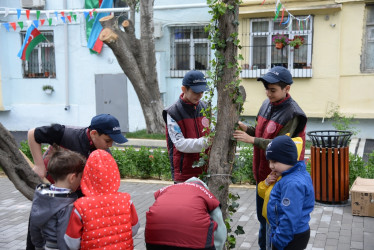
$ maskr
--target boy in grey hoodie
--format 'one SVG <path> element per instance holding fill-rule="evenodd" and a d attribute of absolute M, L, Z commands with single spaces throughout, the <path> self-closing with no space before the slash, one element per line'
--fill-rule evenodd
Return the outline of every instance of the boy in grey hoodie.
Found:
<path fill-rule="evenodd" d="M 79 186 L 85 164 L 85 159 L 79 154 L 68 150 L 56 149 L 52 155 L 47 167 L 49 173 L 56 182 L 53 184 L 42 184 L 38 185 L 35 191 L 34 197 L 30 214 L 30 228 L 31 240 L 34 245 L 36 250 L 43 249 L 58 249 L 63 250 L 68 248 L 65 243 L 64 236 L 73 206 L 74 201 L 79 197 L 74 193 Z"/>

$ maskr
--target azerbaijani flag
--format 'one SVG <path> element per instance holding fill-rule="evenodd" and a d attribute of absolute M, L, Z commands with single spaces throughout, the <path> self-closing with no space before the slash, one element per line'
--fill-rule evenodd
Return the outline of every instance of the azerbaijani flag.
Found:
<path fill-rule="evenodd" d="M 96 52 L 99 53 L 101 52 L 103 44 L 103 42 L 98 38 L 103 28 L 99 21 L 102 17 L 109 15 L 109 13 L 98 13 L 95 18 L 88 40 L 87 47 Z M 101 3 L 100 8 L 112 8 L 113 4 L 113 0 L 102 0 Z M 86 9 L 89 5 L 90 6 L 94 7 L 97 1 L 100 5 L 100 1 L 99 3 L 98 0 L 86 0 L 85 5 Z M 87 28 L 87 33 L 88 31 L 88 26 Z M 88 20 L 87 25 L 89 22 Z"/>
<path fill-rule="evenodd" d="M 47 39 L 46 38 L 46 37 L 40 33 L 40 31 L 33 25 L 31 25 L 28 29 L 22 46 L 18 54 L 18 58 L 19 57 L 23 60 L 28 60 L 31 53 L 34 48 L 41 42 Z"/>

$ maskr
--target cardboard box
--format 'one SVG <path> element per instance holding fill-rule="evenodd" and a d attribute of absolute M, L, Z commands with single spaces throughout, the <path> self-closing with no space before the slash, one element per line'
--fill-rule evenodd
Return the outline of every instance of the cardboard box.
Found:
<path fill-rule="evenodd" d="M 351 199 L 352 215 L 365 216 L 367 216 L 374 217 L 374 179 L 366 179 L 359 177 L 357 177 L 357 178 L 353 184 L 350 191 L 351 193 Z"/>

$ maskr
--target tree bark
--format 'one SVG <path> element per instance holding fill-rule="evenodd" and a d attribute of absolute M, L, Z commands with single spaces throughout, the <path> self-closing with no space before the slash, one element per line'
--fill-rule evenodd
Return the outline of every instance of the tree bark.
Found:
<path fill-rule="evenodd" d="M 218 72 L 220 79 L 217 83 L 218 102 L 217 105 L 218 111 L 217 118 L 216 133 L 209 157 L 209 172 L 211 176 L 208 183 L 209 188 L 219 200 L 221 204 L 224 219 L 227 218 L 229 185 L 231 181 L 232 168 L 235 157 L 236 141 L 231 139 L 236 124 L 239 120 L 240 111 L 241 105 L 232 101 L 239 95 L 243 95 L 243 102 L 245 98 L 245 92 L 242 87 L 240 93 L 234 85 L 229 83 L 238 80 L 237 67 L 226 67 L 231 64 L 235 65 L 238 51 L 237 47 L 233 42 L 230 35 L 238 32 L 237 22 L 238 18 L 238 6 L 234 0 L 226 0 L 225 3 L 235 6 L 235 10 L 231 11 L 227 10 L 225 14 L 220 17 L 218 21 L 218 25 L 220 33 L 220 39 L 226 41 L 226 47 L 218 50 L 225 57 L 225 66 L 222 72 Z"/>
<path fill-rule="evenodd" d="M 154 29 L 153 20 L 153 9 L 154 1 L 150 0 L 142 0 L 140 3 L 140 40 L 135 37 L 134 18 L 132 13 L 130 20 L 126 20 L 121 24 L 125 31 L 122 31 L 118 25 L 118 20 L 112 16 L 108 16 L 100 19 L 103 30 L 98 38 L 110 47 L 117 59 L 119 64 L 126 75 L 132 83 L 141 105 L 147 128 L 147 133 L 163 133 L 165 125 L 162 116 L 163 105 L 159 89 L 157 77 L 154 39 L 153 34 Z M 131 11 L 135 7 L 129 4 Z"/>
<path fill-rule="evenodd" d="M 27 199 L 32 200 L 36 186 L 42 182 L 38 175 L 34 172 L 20 150 L 18 149 L 17 144 L 15 140 L 9 131 L 0 123 L 0 165 L 5 173 L 9 179 L 15 186 Z"/>

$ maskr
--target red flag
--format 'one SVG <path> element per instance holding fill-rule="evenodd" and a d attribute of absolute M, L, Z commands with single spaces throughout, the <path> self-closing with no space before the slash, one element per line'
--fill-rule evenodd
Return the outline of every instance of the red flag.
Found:
<path fill-rule="evenodd" d="M 41 25 L 44 25 L 45 19 L 40 19 Z"/>
<path fill-rule="evenodd" d="M 69 16 L 71 15 L 67 16 L 67 18 L 71 24 L 71 16 Z"/>
<path fill-rule="evenodd" d="M 16 29 L 16 23 L 15 22 L 11 22 L 10 24 L 13 28 L 15 32 Z"/>
<path fill-rule="evenodd" d="M 26 15 L 28 20 L 29 20 L 30 12 L 30 10 L 26 10 Z"/>
<path fill-rule="evenodd" d="M 62 10 L 61 12 L 61 14 L 64 18 L 64 14 L 65 14 Z"/>

